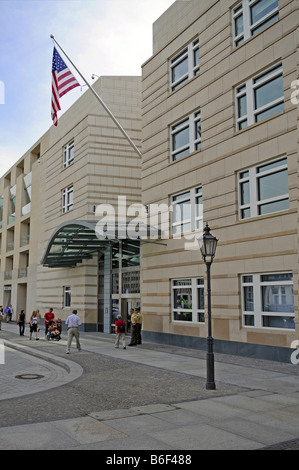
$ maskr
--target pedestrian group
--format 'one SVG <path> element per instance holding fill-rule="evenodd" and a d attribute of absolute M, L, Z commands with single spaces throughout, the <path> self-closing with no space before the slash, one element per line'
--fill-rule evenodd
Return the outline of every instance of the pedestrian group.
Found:
<path fill-rule="evenodd" d="M 79 327 L 82 323 L 77 313 L 77 310 L 73 310 L 71 315 L 68 316 L 65 322 L 67 329 L 68 338 L 67 343 L 66 353 L 69 354 L 73 338 L 75 338 L 78 351 L 81 351 Z M 141 331 L 143 317 L 138 306 L 135 310 L 131 307 L 128 323 L 131 327 L 131 339 L 128 346 L 136 346 L 142 344 Z M 126 347 L 126 338 L 127 326 L 123 319 L 121 314 L 118 314 L 115 324 L 115 331 L 116 335 L 115 344 L 115 348 L 119 348 L 120 342 L 124 350 Z M 33 332 L 36 340 L 39 340 L 38 333 L 40 330 L 39 325 L 41 320 L 41 316 L 38 309 L 32 312 L 29 321 L 30 332 L 29 335 L 29 340 L 32 340 Z M 11 305 L 4 309 L 0 305 L 0 329 L 1 331 L 2 322 L 6 317 L 6 322 L 12 322 L 13 310 Z M 55 319 L 52 307 L 44 314 L 45 336 L 46 337 Z M 24 337 L 26 321 L 26 312 L 22 309 L 17 318 L 17 324 L 19 327 L 19 335 Z M 62 323 L 59 317 L 56 321 L 58 328 L 61 334 Z"/>

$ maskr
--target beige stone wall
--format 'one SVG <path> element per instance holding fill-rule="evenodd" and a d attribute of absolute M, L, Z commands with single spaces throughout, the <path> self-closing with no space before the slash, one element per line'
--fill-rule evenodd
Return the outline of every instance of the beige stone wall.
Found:
<path fill-rule="evenodd" d="M 233 48 L 231 9 L 237 4 L 232 1 L 201 2 L 191 0 L 187 2 L 176 1 L 154 24 L 154 54 L 143 66 L 142 123 L 143 151 L 142 174 L 142 197 L 145 204 L 170 204 L 171 195 L 198 186 L 202 186 L 203 198 L 204 224 L 208 222 L 212 232 L 219 240 L 216 257 L 212 266 L 212 292 L 213 336 L 218 339 L 290 347 L 292 341 L 299 338 L 298 297 L 298 194 L 297 186 L 298 170 L 298 108 L 290 102 L 290 85 L 298 76 L 298 8 L 297 1 L 279 0 L 279 21 L 271 24 L 237 48 Z M 145 330 L 151 331 L 203 337 L 207 336 L 207 324 L 194 324 L 173 321 L 171 307 L 171 280 L 177 278 L 206 277 L 205 267 L 198 250 L 186 251 L 183 240 L 163 240 L 166 246 L 146 244 L 142 249 L 142 306 Z M 295 315 L 296 331 L 274 328 L 260 329 L 242 326 L 240 279 L 241 274 L 280 272 L 292 271 L 294 278 Z M 286 211 L 240 220 L 238 214 L 237 172 L 283 155 L 287 155 L 290 208 Z M 284 111 L 268 118 L 241 131 L 236 131 L 234 87 L 277 62 L 283 62 Z M 201 110 L 202 124 L 202 149 L 170 163 L 170 128 L 175 122 L 199 109 Z M 200 51 L 200 74 L 174 92 L 169 91 L 169 60 L 198 36 Z"/>

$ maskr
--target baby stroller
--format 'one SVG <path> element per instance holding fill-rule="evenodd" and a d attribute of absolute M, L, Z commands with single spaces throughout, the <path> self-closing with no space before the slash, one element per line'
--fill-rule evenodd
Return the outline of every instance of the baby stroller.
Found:
<path fill-rule="evenodd" d="M 54 321 L 50 322 L 49 321 L 49 325 L 47 335 L 47 340 L 49 341 L 51 339 L 58 341 L 61 339 L 61 335 L 56 322 Z"/>

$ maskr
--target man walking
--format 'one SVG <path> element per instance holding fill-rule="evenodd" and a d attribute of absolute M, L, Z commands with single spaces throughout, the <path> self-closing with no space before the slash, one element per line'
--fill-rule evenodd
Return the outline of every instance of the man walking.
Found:
<path fill-rule="evenodd" d="M 73 310 L 72 314 L 68 316 L 66 320 L 66 324 L 68 328 L 68 338 L 66 354 L 70 354 L 70 349 L 73 337 L 75 337 L 76 341 L 76 344 L 78 351 L 81 351 L 81 347 L 79 339 L 79 326 L 81 325 L 81 321 L 79 317 L 77 315 L 77 310 Z"/>

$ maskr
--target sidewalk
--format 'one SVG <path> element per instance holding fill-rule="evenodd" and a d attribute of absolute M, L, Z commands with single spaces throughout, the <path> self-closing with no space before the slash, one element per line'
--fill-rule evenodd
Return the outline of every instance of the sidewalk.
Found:
<path fill-rule="evenodd" d="M 120 450 L 220 450 L 248 450 L 270 448 L 299 449 L 299 386 L 298 365 L 276 363 L 229 356 L 221 356 L 220 361 L 215 355 L 215 367 L 216 391 L 205 391 L 201 399 L 166 404 L 164 403 L 103 411 L 95 410 L 87 416 L 70 419 L 0 428 L 1 441 L 0 449 L 69 449 L 84 450 L 99 449 L 115 451 Z M 2 331 L 17 334 L 5 342 L 5 364 L 0 365 L 1 383 L 0 400 L 28 395 L 63 385 L 81 377 L 83 370 L 71 357 L 77 353 L 74 347 L 66 358 L 55 356 L 55 346 L 51 355 L 42 350 L 43 344 L 49 346 L 42 336 L 39 342 L 18 336 L 16 324 L 2 324 Z M 205 353 L 196 351 L 190 357 L 190 351 L 159 345 L 145 345 L 137 348 L 113 349 L 114 336 L 97 333 L 81 333 L 80 337 L 83 350 L 94 354 L 149 366 L 176 373 L 205 379 L 206 373 Z M 233 393 L 219 396 L 218 388 L 232 386 Z M 66 334 L 58 344 L 66 345 Z M 27 374 L 27 378 L 15 378 Z M 6 403 L 0 401 L 1 407 Z"/>

